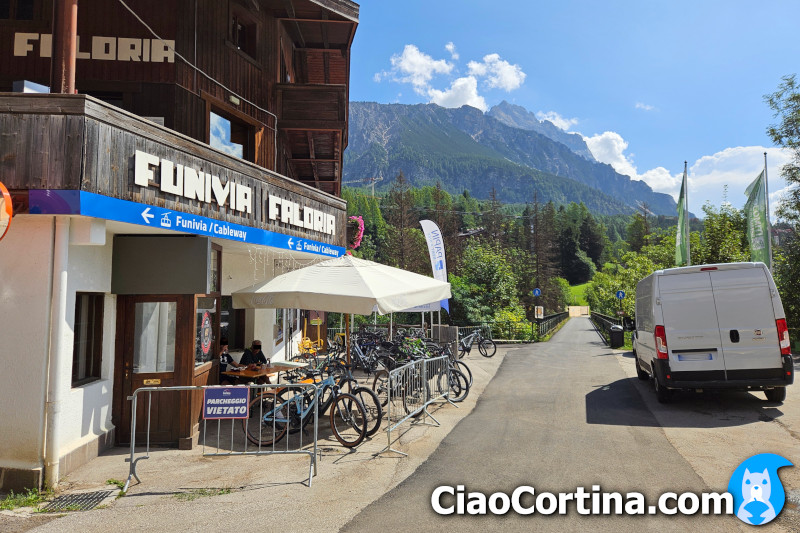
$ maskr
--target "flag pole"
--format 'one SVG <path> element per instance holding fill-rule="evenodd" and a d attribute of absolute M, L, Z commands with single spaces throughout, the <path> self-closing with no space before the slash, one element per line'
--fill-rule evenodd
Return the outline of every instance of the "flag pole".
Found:
<path fill-rule="evenodd" d="M 771 221 L 770 213 L 769 194 L 767 167 L 767 153 L 765 150 L 764 155 L 764 173 L 765 193 L 767 228 L 767 234 L 769 250 L 769 269 L 771 273 L 773 269 L 772 248 Z"/>
<path fill-rule="evenodd" d="M 685 161 L 683 182 L 684 196 L 684 205 L 686 212 L 686 220 L 685 237 L 687 256 L 687 266 L 691 266 L 690 237 L 690 214 L 688 206 L 688 175 L 687 170 L 689 162 Z"/>

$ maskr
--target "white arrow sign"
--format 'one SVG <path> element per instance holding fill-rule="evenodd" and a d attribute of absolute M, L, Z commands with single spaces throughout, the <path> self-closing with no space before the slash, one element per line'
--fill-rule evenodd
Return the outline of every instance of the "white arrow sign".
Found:
<path fill-rule="evenodd" d="M 293 243 L 293 239 L 290 237 L 288 240 L 288 246 L 291 250 Z"/>
<path fill-rule="evenodd" d="M 154 215 L 149 213 L 150 209 L 148 206 L 141 214 L 141 215 L 147 224 L 150 224 L 150 220 L 154 218 Z"/>

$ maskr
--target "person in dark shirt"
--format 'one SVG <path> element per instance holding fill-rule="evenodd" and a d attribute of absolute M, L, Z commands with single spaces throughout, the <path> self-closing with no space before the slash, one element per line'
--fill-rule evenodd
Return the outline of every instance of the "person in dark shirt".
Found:
<path fill-rule="evenodd" d="M 236 368 L 240 368 L 245 366 L 235 361 L 228 351 L 228 343 L 227 339 L 222 339 L 220 348 L 219 381 L 220 384 L 236 384 L 237 380 L 235 377 L 223 374 L 227 370 Z"/>
<path fill-rule="evenodd" d="M 245 350 L 240 360 L 240 364 L 246 366 L 252 364 L 261 364 L 266 365 L 269 363 L 261 350 L 262 345 L 260 340 L 254 340 L 250 348 Z"/>

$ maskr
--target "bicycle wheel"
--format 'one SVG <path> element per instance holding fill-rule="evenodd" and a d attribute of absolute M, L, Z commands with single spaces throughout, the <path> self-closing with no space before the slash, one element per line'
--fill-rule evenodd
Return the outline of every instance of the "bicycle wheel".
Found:
<path fill-rule="evenodd" d="M 453 402 L 462 402 L 468 395 L 470 386 L 466 377 L 462 372 L 452 367 L 448 373 L 446 370 L 439 374 L 437 386 L 440 394 L 443 394 L 447 389 L 449 384 L 449 399 Z M 449 374 L 449 382 L 448 381 Z"/>
<path fill-rule="evenodd" d="M 375 434 L 380 427 L 383 415 L 383 411 L 377 394 L 371 389 L 364 387 L 358 387 L 352 391 L 352 395 L 356 397 L 361 402 L 365 409 L 367 426 L 366 436 L 371 436 Z"/>
<path fill-rule="evenodd" d="M 314 396 L 306 390 L 295 388 L 284 388 L 277 393 L 277 399 L 278 405 L 284 405 L 284 412 L 288 412 L 288 430 L 290 434 L 296 434 L 300 429 L 304 429 L 313 419 L 313 410 L 308 410 L 313 406 Z M 297 395 L 301 395 L 299 402 L 294 400 Z M 301 417 L 301 411 L 307 414 Z"/>
<path fill-rule="evenodd" d="M 287 433 L 288 410 L 285 404 L 278 403 L 276 407 L 275 396 L 272 394 L 262 394 L 253 399 L 249 405 L 249 417 L 242 420 L 242 426 L 248 440 L 252 443 L 259 446 L 269 446 L 279 441 Z"/>
<path fill-rule="evenodd" d="M 347 372 L 346 367 L 344 362 L 340 359 L 334 358 L 322 364 L 321 367 L 324 376 L 327 377 L 332 376 L 336 382 Z"/>
<path fill-rule="evenodd" d="M 333 433 L 336 439 L 344 446 L 349 448 L 354 447 L 361 443 L 366 436 L 367 426 L 367 417 L 364 407 L 358 399 L 352 395 L 344 393 L 340 393 L 334 400 L 333 404 L 330 411 L 330 422 Z"/>
<path fill-rule="evenodd" d="M 457 355 L 458 359 L 463 359 L 468 352 L 469 354 L 469 351 L 464 343 L 460 342 L 459 342 L 457 350 Z"/>
<path fill-rule="evenodd" d="M 496 345 L 494 341 L 490 339 L 482 339 L 478 345 L 479 351 L 483 356 L 489 358 L 495 355 L 496 351 Z"/>
<path fill-rule="evenodd" d="M 463 373 L 467 378 L 468 384 L 470 388 L 473 384 L 473 378 L 472 373 L 470 369 L 467 364 L 461 361 L 457 360 L 453 362 L 455 368 Z"/>
<path fill-rule="evenodd" d="M 427 381 L 423 381 L 420 374 L 408 376 L 402 388 L 402 395 L 403 405 L 406 413 L 416 417 L 422 414 L 423 408 L 430 397 L 430 387 Z"/>
<path fill-rule="evenodd" d="M 372 389 L 376 394 L 379 400 L 380 406 L 386 406 L 388 402 L 389 392 L 389 373 L 385 370 L 381 370 L 376 373 L 373 383 Z"/>

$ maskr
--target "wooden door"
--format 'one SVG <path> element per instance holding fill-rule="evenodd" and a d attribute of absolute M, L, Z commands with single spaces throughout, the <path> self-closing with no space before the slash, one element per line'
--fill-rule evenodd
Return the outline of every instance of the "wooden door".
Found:
<path fill-rule="evenodd" d="M 119 443 L 130 442 L 132 403 L 128 398 L 140 387 L 154 386 L 167 387 L 183 384 L 185 343 L 186 329 L 192 338 L 192 322 L 187 322 L 186 300 L 183 296 L 120 296 L 118 300 L 117 355 L 115 387 L 117 391 L 115 404 L 117 439 Z M 136 433 L 136 443 L 145 443 L 149 410 L 150 443 L 176 443 L 180 436 L 180 413 L 184 392 L 155 392 L 150 395 L 143 393 L 137 394 Z"/>

